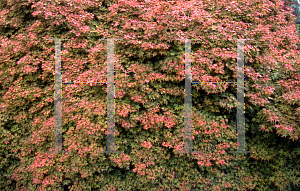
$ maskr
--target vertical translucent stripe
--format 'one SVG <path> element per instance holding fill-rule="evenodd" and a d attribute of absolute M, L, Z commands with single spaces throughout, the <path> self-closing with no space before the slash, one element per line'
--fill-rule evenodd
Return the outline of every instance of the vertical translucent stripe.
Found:
<path fill-rule="evenodd" d="M 115 151 L 115 136 L 114 138 L 115 126 L 114 115 L 115 111 L 114 100 L 114 53 L 114 40 L 122 40 L 120 39 L 99 39 L 102 40 L 107 40 L 107 126 L 106 147 L 106 151 L 100 151 L 100 153 L 121 153 L 124 151 Z"/>
<path fill-rule="evenodd" d="M 184 132 L 184 143 L 185 149 L 189 154 L 192 150 L 192 104 L 191 85 L 191 40 L 187 39 L 185 42 L 185 91 L 184 104 L 185 108 L 184 113 L 184 123 L 185 127 Z"/>
<path fill-rule="evenodd" d="M 61 40 L 59 39 L 55 39 L 55 90 L 54 109 L 54 152 L 56 153 L 61 152 L 62 148 L 62 98 L 61 93 L 62 95 L 61 86 L 62 88 L 61 69 Z"/>
<path fill-rule="evenodd" d="M 62 82 L 61 61 L 61 40 L 70 40 L 68 39 L 47 39 L 50 40 L 55 40 L 55 83 L 54 104 L 54 152 L 46 151 L 46 153 L 70 153 L 70 151 L 66 152 L 62 150 L 62 89 L 61 91 L 62 86 Z"/>
<path fill-rule="evenodd" d="M 107 131 L 106 144 L 106 148 L 108 152 L 113 152 L 115 151 L 115 147 L 114 126 L 115 128 L 114 115 L 115 110 L 114 105 L 114 39 L 108 39 L 107 42 L 107 91 Z"/>
<path fill-rule="evenodd" d="M 237 40 L 237 89 L 237 145 L 238 143 L 237 148 L 238 153 L 240 151 L 245 152 L 245 124 L 244 105 L 244 41 L 242 40 Z"/>

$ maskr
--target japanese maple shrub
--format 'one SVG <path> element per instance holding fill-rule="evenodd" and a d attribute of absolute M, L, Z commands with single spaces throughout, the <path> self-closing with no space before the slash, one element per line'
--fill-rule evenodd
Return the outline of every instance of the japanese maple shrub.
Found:
<path fill-rule="evenodd" d="M 165 1 L 161 0 L 147 1 L 128 0 L 112 1 L 99 0 L 89 1 L 12 0 L 0 2 L 0 42 L 0 116 L 1 124 L 0 150 L 0 190 L 7 190 L 87 190 L 292 190 L 299 189 L 299 130 L 300 98 L 299 51 L 297 47 L 300 41 L 296 34 L 295 17 L 291 14 L 292 8 L 283 9 L 283 3 L 279 0 L 221 0 Z M 107 75 L 107 41 L 102 39 L 122 39 L 114 41 L 115 123 L 115 150 L 125 152 L 113 154 L 98 153 L 106 149 L 106 84 L 62 84 L 63 150 L 70 154 L 50 154 L 45 151 L 54 151 L 54 101 L 55 47 L 53 39 L 71 39 L 62 43 L 62 82 L 87 81 L 105 82 Z M 255 151 L 251 154 L 233 154 L 227 152 L 236 150 L 236 85 L 228 83 L 215 84 L 205 83 L 192 85 L 193 151 L 203 151 L 197 154 L 175 152 L 184 150 L 185 41 L 176 39 L 199 39 L 192 42 L 192 81 L 209 82 L 236 82 L 237 73 L 237 39 L 247 39 L 244 44 L 245 72 L 245 113 L 246 151 Z"/>

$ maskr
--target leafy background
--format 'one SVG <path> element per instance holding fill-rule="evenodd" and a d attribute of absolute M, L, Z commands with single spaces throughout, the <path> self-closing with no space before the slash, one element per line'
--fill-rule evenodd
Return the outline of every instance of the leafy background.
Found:
<path fill-rule="evenodd" d="M 299 82 L 299 18 L 295 11 L 298 5 L 278 0 L 236 1 L 142 1 L 71 1 L 19 0 L 1 1 L 0 37 L 1 43 L 0 97 L 1 142 L 0 190 L 278 190 L 299 190 L 299 101 L 300 97 Z M 201 154 L 178 154 L 173 151 L 182 150 L 184 131 L 184 43 L 174 39 L 202 39 L 192 42 L 192 69 L 193 81 L 236 81 L 236 42 L 228 39 L 254 38 L 245 42 L 245 83 L 246 149 L 254 154 L 229 154 L 225 151 L 235 151 L 236 105 L 236 87 L 229 84 L 205 84 L 193 85 L 193 150 L 205 152 Z M 72 154 L 48 154 L 44 152 L 53 149 L 53 133 L 54 125 L 53 112 L 55 45 L 49 38 L 73 39 L 62 43 L 62 81 L 106 81 L 106 42 L 98 39 L 123 38 L 123 41 L 115 41 L 115 131 L 116 149 L 125 152 L 121 154 L 97 154 L 105 149 L 106 134 L 106 85 L 90 85 L 84 84 L 62 85 L 63 131 L 63 150 L 70 150 Z"/>

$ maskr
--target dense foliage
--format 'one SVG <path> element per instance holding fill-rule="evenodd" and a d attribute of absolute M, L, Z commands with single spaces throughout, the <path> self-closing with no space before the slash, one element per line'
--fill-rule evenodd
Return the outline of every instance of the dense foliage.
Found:
<path fill-rule="evenodd" d="M 292 16 L 293 14 L 296 18 L 295 23 L 297 31 L 297 34 L 300 38 L 300 0 L 283 0 L 284 3 L 283 8 L 284 9 L 288 8 L 289 7 L 293 8 Z M 300 49 L 300 44 L 297 44 L 298 48 L 299 51 Z"/>
<path fill-rule="evenodd" d="M 148 1 L 126 0 L 114 1 L 96 0 L 92 1 L 38 0 L 0 0 L 0 118 L 1 122 L 0 149 L 0 190 L 62 190 L 67 187 L 73 190 L 269 190 L 299 190 L 299 176 L 300 84 L 300 57 L 297 48 L 300 40 L 296 33 L 295 17 L 292 8 L 283 8 L 284 3 L 279 0 L 217 0 L 169 1 L 158 0 Z M 106 147 L 105 125 L 106 117 L 106 85 L 62 84 L 63 132 L 63 150 L 70 150 L 72 154 L 48 154 L 44 152 L 53 150 L 54 108 L 54 79 L 55 47 L 50 38 L 69 39 L 73 41 L 63 41 L 62 56 L 62 78 L 63 82 L 78 81 L 106 81 L 106 42 L 99 39 L 118 38 L 124 39 L 115 42 L 115 130 L 116 150 L 125 151 L 121 154 L 97 154 Z M 254 154 L 230 154 L 236 147 L 236 86 L 232 84 L 196 84 L 192 86 L 193 134 L 193 151 L 205 151 L 200 154 L 178 154 L 174 152 L 183 149 L 184 125 L 184 42 L 175 39 L 202 39 L 192 42 L 192 81 L 236 81 L 236 41 L 230 39 L 254 39 L 245 41 L 245 113 L 246 149 Z"/>

